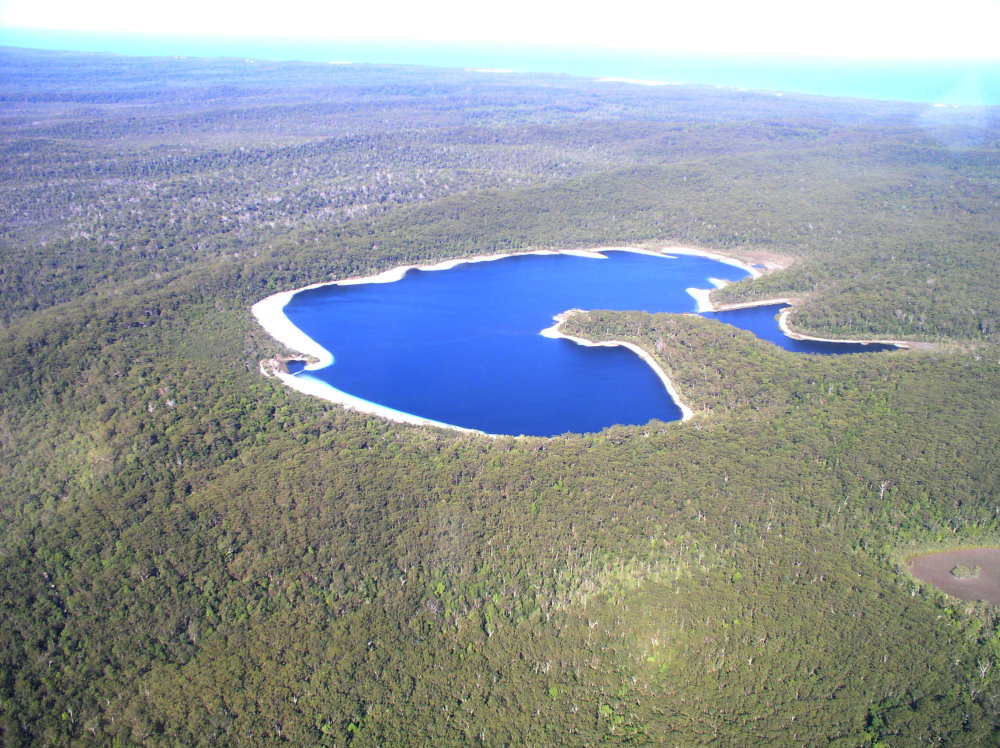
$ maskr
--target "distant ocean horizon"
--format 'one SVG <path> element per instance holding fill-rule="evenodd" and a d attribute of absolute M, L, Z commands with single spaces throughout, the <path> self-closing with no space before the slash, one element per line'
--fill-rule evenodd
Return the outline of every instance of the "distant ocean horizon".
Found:
<path fill-rule="evenodd" d="M 706 85 L 769 92 L 911 102 L 947 106 L 1000 106 L 1000 58 L 983 60 L 872 60 L 798 59 L 670 55 L 646 51 L 514 45 L 412 42 L 408 41 L 308 40 L 148 34 L 115 34 L 9 29 L 0 29 L 0 46 L 144 56 L 233 57 L 276 61 L 339 62 L 413 65 L 527 73 L 545 73 L 626 80 L 641 83 Z"/>

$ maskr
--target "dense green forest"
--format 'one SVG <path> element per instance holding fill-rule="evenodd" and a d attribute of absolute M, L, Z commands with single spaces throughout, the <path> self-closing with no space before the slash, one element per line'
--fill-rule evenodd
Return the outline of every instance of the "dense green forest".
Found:
<path fill-rule="evenodd" d="M 841 746 L 988 745 L 1000 739 L 1000 623 L 995 606 L 952 599 L 907 575 L 903 560 L 926 549 L 1000 543 L 1000 360 L 996 255 L 1000 240 L 1000 128 L 996 109 L 951 109 L 674 86 L 652 88 L 558 76 L 492 75 L 457 70 L 228 60 L 148 59 L 4 49 L 0 58 L 0 740 L 6 745 L 837 745 Z M 701 246 L 785 269 L 716 291 L 718 302 L 797 296 L 792 322 L 803 333 L 932 341 L 932 349 L 831 357 L 796 356 L 718 322 L 690 316 L 591 311 L 563 324 L 574 336 L 635 341 L 658 359 L 696 415 L 690 420 L 544 438 L 487 437 L 391 423 L 301 395 L 259 374 L 258 360 L 287 352 L 255 325 L 249 306 L 274 291 L 411 262 L 493 252 L 628 244 Z"/>

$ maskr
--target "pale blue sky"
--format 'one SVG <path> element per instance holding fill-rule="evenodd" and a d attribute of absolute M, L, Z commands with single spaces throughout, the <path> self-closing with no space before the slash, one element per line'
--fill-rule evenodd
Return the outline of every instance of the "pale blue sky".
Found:
<path fill-rule="evenodd" d="M 1000 0 L 846 0 L 810 2 L 803 0 L 659 0 L 615 0 L 598 4 L 586 1 L 504 0 L 492 4 L 455 0 L 385 0 L 375 3 L 299 0 L 173 0 L 169 3 L 128 0 L 0 0 L 0 27 L 92 31 L 186 33 L 221 35 L 365 39 L 378 38 L 425 40 L 574 44 L 680 52 L 858 57 L 1000 58 Z"/>

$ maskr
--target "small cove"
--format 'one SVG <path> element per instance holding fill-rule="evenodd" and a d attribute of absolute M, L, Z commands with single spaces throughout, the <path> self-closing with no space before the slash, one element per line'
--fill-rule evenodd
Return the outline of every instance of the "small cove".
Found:
<path fill-rule="evenodd" d="M 413 270 L 384 278 L 395 282 L 341 282 L 291 292 L 282 310 L 287 321 L 333 364 L 320 367 L 289 366 L 298 387 L 323 397 L 323 387 L 354 396 L 354 406 L 393 417 L 400 416 L 489 433 L 549 436 L 570 432 L 594 432 L 615 424 L 643 424 L 652 419 L 677 420 L 682 414 L 654 370 L 633 352 L 623 347 L 589 347 L 540 335 L 556 315 L 573 308 L 689 313 L 697 307 L 689 290 L 743 279 L 750 274 L 744 267 L 702 256 L 681 254 L 653 256 L 649 253 L 602 250 L 603 255 L 580 253 L 522 254 L 494 260 L 442 266 L 445 270 Z M 893 346 L 800 340 L 787 337 L 779 330 L 774 316 L 786 305 L 776 304 L 706 314 L 795 351 L 824 354 L 882 350 Z"/>

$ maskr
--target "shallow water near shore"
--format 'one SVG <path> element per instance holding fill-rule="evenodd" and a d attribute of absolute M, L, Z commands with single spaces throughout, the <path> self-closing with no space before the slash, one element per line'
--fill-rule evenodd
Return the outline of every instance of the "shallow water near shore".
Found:
<path fill-rule="evenodd" d="M 290 373 L 318 380 L 361 399 L 436 422 L 498 434 L 552 435 L 598 431 L 613 424 L 643 424 L 652 419 L 679 420 L 681 412 L 654 371 L 632 351 L 619 347 L 592 348 L 540 335 L 554 316 L 572 308 L 634 310 L 681 313 L 694 311 L 695 301 L 686 289 L 711 287 L 708 278 L 735 281 L 748 276 L 746 269 L 699 256 L 656 257 L 632 252 L 608 251 L 603 259 L 570 255 L 522 255 L 486 262 L 464 264 L 442 271 L 411 270 L 396 282 L 322 286 L 297 292 L 283 309 L 290 322 L 333 355 L 334 364 L 314 371 L 292 365 Z M 792 350 L 800 350 L 804 342 L 785 337 L 776 326 L 777 305 L 713 314 L 718 318 L 751 329 L 758 327 Z M 872 350 L 870 346 L 820 343 L 818 353 Z"/>

